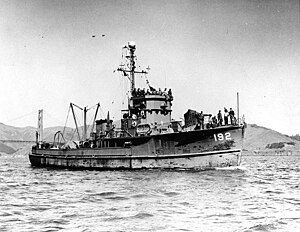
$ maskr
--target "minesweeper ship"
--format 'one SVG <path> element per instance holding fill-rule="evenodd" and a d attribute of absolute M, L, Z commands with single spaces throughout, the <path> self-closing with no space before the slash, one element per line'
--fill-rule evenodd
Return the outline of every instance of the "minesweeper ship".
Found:
<path fill-rule="evenodd" d="M 32 166 L 41 167 L 52 167 L 74 169 L 108 170 L 119 169 L 197 169 L 201 170 L 227 167 L 240 165 L 244 136 L 245 124 L 239 120 L 229 125 L 217 125 L 213 122 L 201 121 L 198 111 L 188 110 L 184 115 L 184 124 L 180 121 L 176 121 L 171 118 L 173 96 L 171 91 L 156 89 L 150 86 L 148 81 L 149 90 L 135 88 L 135 73 L 147 74 L 147 71 L 136 71 L 135 43 L 131 42 L 124 47 L 127 53 L 125 57 L 126 65 L 121 65 L 118 69 L 124 76 L 129 78 L 131 87 L 127 110 L 121 110 L 123 116 L 118 129 L 108 115 L 106 119 L 96 120 L 96 114 L 94 120 L 95 130 L 90 133 L 91 137 L 87 138 L 87 126 L 84 120 L 83 135 L 81 141 L 74 146 L 70 146 L 69 143 L 56 142 L 58 137 L 62 137 L 61 133 L 57 132 L 54 137 L 54 142 L 50 144 L 43 141 L 42 120 L 42 111 L 39 111 L 39 118 L 37 136 L 37 144 L 33 146 L 29 158 Z M 87 111 L 84 107 L 84 119 Z M 77 124 L 74 116 L 77 132 L 78 132 Z"/>

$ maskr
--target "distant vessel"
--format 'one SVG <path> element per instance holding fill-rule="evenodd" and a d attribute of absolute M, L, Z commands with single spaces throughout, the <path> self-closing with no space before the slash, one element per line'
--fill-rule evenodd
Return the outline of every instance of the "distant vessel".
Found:
<path fill-rule="evenodd" d="M 68 143 L 62 143 L 56 142 L 57 138 L 61 133 L 57 132 L 54 137 L 54 144 L 42 142 L 42 115 L 39 111 L 39 130 L 37 134 L 37 144 L 33 146 L 29 158 L 32 165 L 39 167 L 53 167 L 75 169 L 90 169 L 97 170 L 120 169 L 146 169 L 150 168 L 177 169 L 198 169 L 203 170 L 240 165 L 244 135 L 245 125 L 239 120 L 231 125 L 217 125 L 211 122 L 205 122 L 203 126 L 199 120 L 199 113 L 193 110 L 188 110 L 184 115 L 185 122 L 183 126 L 181 121 L 176 121 L 171 119 L 173 95 L 171 91 L 166 91 L 157 90 L 148 84 L 149 90 L 136 89 L 135 82 L 135 73 L 141 73 L 147 75 L 147 71 L 136 71 L 136 58 L 135 54 L 136 46 L 132 41 L 124 47 L 127 51 L 126 60 L 126 65 L 121 65 L 117 70 L 130 80 L 131 86 L 127 109 L 121 111 L 123 116 L 120 128 L 116 128 L 109 116 L 105 119 L 96 120 L 96 112 L 94 123 L 96 130 L 91 132 L 90 138 L 87 138 L 86 120 L 84 120 L 84 131 L 80 143 L 73 146 Z M 88 109 L 84 108 L 84 118 Z M 76 127 L 78 132 L 77 124 L 74 116 Z"/>

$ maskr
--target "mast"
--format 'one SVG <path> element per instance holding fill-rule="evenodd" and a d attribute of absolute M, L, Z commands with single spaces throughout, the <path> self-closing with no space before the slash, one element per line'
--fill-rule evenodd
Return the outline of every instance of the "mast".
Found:
<path fill-rule="evenodd" d="M 120 67 L 116 70 L 123 72 L 123 75 L 128 77 L 130 81 L 130 88 L 131 94 L 132 94 L 135 88 L 135 75 L 136 73 L 147 74 L 148 72 L 144 70 L 139 71 L 135 71 L 136 68 L 135 61 L 136 56 L 135 55 L 136 46 L 134 42 L 128 42 L 128 45 L 125 46 L 126 49 L 129 50 L 129 55 L 126 56 L 126 59 L 128 59 L 129 65 L 129 69 L 126 69 L 122 67 Z M 128 74 L 129 72 L 129 78 L 128 76 L 127 72 Z"/>
<path fill-rule="evenodd" d="M 38 111 L 38 124 L 37 139 L 37 143 L 42 143 L 43 139 L 43 109 L 39 110 Z"/>
<path fill-rule="evenodd" d="M 237 92 L 237 120 L 239 126 L 240 124 L 239 111 L 239 92 Z"/>
<path fill-rule="evenodd" d="M 135 57 L 134 53 L 136 49 L 136 48 L 135 44 L 130 43 L 128 44 L 129 54 L 129 58 L 128 56 L 130 63 L 130 74 L 131 90 L 131 94 L 135 88 L 135 75 L 134 77 L 135 72 L 135 68 L 136 68 L 134 59 Z"/>
<path fill-rule="evenodd" d="M 84 110 L 84 121 L 83 136 L 83 140 L 86 140 L 87 128 L 86 119 L 87 107 L 84 107 L 83 112 Z"/>

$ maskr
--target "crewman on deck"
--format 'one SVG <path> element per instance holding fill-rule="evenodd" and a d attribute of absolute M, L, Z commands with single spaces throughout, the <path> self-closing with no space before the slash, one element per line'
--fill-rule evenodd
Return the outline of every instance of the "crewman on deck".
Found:
<path fill-rule="evenodd" d="M 158 94 L 161 95 L 162 95 L 161 87 L 160 89 L 159 87 Z"/>
<path fill-rule="evenodd" d="M 224 119 L 225 125 L 228 125 L 228 118 L 229 114 L 227 109 L 224 107 Z"/>
<path fill-rule="evenodd" d="M 144 87 L 141 91 L 141 95 L 144 96 L 145 96 L 146 92 L 145 88 Z"/>
<path fill-rule="evenodd" d="M 231 125 L 234 125 L 235 123 L 235 119 L 234 118 L 235 114 L 232 108 L 230 108 L 229 113 L 229 114 Z"/>
<path fill-rule="evenodd" d="M 207 126 L 206 124 L 207 129 L 211 129 L 213 125 L 212 115 L 210 113 L 208 116 L 208 121 Z"/>
<path fill-rule="evenodd" d="M 217 126 L 218 122 L 216 116 L 213 116 L 212 119 L 212 127 L 215 128 Z"/>
<path fill-rule="evenodd" d="M 162 94 L 162 95 L 166 97 L 167 100 L 168 98 L 167 88 L 165 88 Z"/>
<path fill-rule="evenodd" d="M 200 128 L 201 130 L 204 129 L 204 115 L 202 110 L 198 116 L 199 124 L 200 124 Z"/>
<path fill-rule="evenodd" d="M 217 126 L 222 126 L 223 122 L 223 120 L 221 111 L 220 109 L 217 115 L 217 119 L 218 121 Z"/>
<path fill-rule="evenodd" d="M 173 100 L 172 91 L 173 90 L 169 89 L 168 94 L 170 100 L 172 101 Z"/>

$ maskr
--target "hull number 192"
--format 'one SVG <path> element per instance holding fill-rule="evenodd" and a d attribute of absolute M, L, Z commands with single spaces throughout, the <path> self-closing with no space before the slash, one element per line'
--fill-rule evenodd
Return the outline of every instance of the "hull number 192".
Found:
<path fill-rule="evenodd" d="M 230 132 L 226 132 L 225 134 L 222 133 L 214 134 L 214 137 L 215 141 L 231 140 L 231 136 Z"/>

